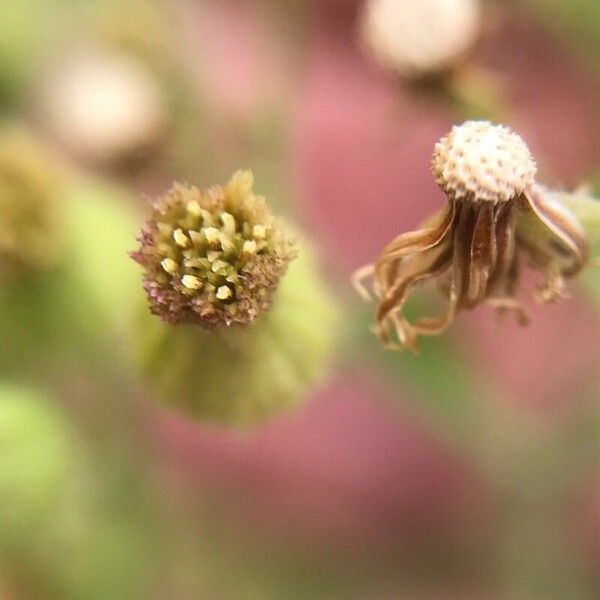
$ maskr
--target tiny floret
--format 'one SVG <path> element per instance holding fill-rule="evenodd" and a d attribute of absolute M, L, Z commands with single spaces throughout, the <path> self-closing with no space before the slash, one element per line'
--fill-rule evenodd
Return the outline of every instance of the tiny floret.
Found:
<path fill-rule="evenodd" d="M 202 211 L 200 204 L 196 201 L 190 201 L 187 205 L 187 211 L 192 215 L 196 217 L 200 217 L 201 215 L 201 209 Z"/>
<path fill-rule="evenodd" d="M 432 169 L 436 182 L 449 196 L 477 201 L 503 202 L 516 197 L 533 184 L 536 172 L 536 165 L 527 146 L 520 136 L 514 133 L 507 127 L 484 121 L 468 121 L 461 125 L 453 127 L 451 133 L 436 144 L 432 162 Z"/>
<path fill-rule="evenodd" d="M 192 275 L 184 275 L 182 278 L 182 283 L 187 289 L 196 290 L 200 289 L 202 286 L 201 280 L 196 277 Z"/>
<path fill-rule="evenodd" d="M 266 231 L 264 226 L 262 225 L 255 225 L 253 228 L 253 237 L 256 239 L 260 240 L 265 239 L 266 235 Z"/>
<path fill-rule="evenodd" d="M 249 255 L 257 253 L 256 252 L 257 246 L 256 241 L 252 240 L 246 240 L 243 245 L 242 248 L 242 252 Z"/>
<path fill-rule="evenodd" d="M 206 239 L 208 243 L 212 245 L 219 244 L 219 236 L 220 232 L 218 228 L 212 227 L 206 227 L 203 232 Z"/>
<path fill-rule="evenodd" d="M 226 186 L 215 186 L 205 190 L 177 184 L 153 206 L 152 216 L 142 231 L 139 248 L 131 257 L 144 267 L 144 287 L 147 293 L 151 311 L 169 323 L 196 323 L 208 328 L 251 323 L 270 306 L 281 278 L 294 255 L 293 240 L 287 235 L 283 223 L 274 217 L 264 198 L 253 193 L 253 177 L 250 171 L 237 171 Z"/>
<path fill-rule="evenodd" d="M 174 240 L 179 247 L 185 248 L 190 244 L 189 240 L 183 232 L 182 229 L 178 228 L 173 232 L 173 236 Z"/>
<path fill-rule="evenodd" d="M 220 286 L 217 291 L 216 296 L 218 299 L 223 300 L 227 300 L 231 298 L 233 294 L 232 290 L 227 286 Z"/>
<path fill-rule="evenodd" d="M 168 273 L 172 274 L 177 272 L 178 266 L 176 262 L 170 258 L 166 258 L 161 261 L 161 264 L 164 270 Z"/>

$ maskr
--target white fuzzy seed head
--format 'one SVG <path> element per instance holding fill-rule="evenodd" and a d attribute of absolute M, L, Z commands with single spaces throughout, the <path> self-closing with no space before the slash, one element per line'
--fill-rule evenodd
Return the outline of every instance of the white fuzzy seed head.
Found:
<path fill-rule="evenodd" d="M 449 135 L 443 138 L 436 144 L 432 162 L 432 171 L 437 184 L 452 198 L 496 202 L 509 201 L 520 194 L 533 184 L 536 171 L 536 165 L 527 146 L 521 137 L 505 126 L 495 125 L 486 121 L 468 121 L 459 126 L 454 126 Z"/>
<path fill-rule="evenodd" d="M 453 67 L 476 40 L 480 28 L 481 16 L 479 0 L 367 0 L 362 26 L 362 36 L 366 46 L 376 60 L 383 66 L 409 77 L 417 77 L 445 71 Z"/>

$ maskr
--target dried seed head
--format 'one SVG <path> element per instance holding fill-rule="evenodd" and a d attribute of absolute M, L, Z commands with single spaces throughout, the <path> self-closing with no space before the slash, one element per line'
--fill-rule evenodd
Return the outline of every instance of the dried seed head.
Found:
<path fill-rule="evenodd" d="M 367 299 L 370 295 L 363 282 L 372 279 L 374 292 L 379 298 L 377 313 L 377 333 L 389 348 L 416 348 L 417 337 L 438 335 L 447 329 L 459 311 L 471 309 L 482 304 L 494 306 L 500 313 L 512 311 L 522 325 L 529 319 L 517 297 L 522 266 L 526 265 L 537 271 L 541 279 L 535 298 L 542 302 L 552 302 L 564 296 L 567 279 L 575 276 L 588 264 L 590 240 L 576 217 L 556 194 L 535 183 L 535 164 L 523 140 L 506 127 L 471 121 L 456 127 L 436 145 L 433 161 L 433 172 L 437 182 L 448 195 L 448 201 L 443 210 L 430 217 L 421 229 L 399 235 L 386 246 L 374 264 L 363 267 L 354 276 L 355 288 Z M 410 323 L 403 308 L 417 283 L 433 280 L 447 303 L 446 309 L 440 316 L 420 318 Z M 570 202 L 578 216 L 591 225 L 600 213 L 592 199 L 583 203 Z"/>
<path fill-rule="evenodd" d="M 494 202 L 508 201 L 519 195 L 533 184 L 536 171 L 536 165 L 527 146 L 519 135 L 515 134 L 506 126 L 495 125 L 486 121 L 467 121 L 461 125 L 453 127 L 451 133 L 436 144 L 432 162 L 432 171 L 437 184 L 452 198 Z"/>
<path fill-rule="evenodd" d="M 152 217 L 142 232 L 139 250 L 131 255 L 145 269 L 144 284 L 153 313 L 170 323 L 195 323 L 208 327 L 250 323 L 261 313 L 269 308 L 280 279 L 294 255 L 292 248 L 293 242 L 286 236 L 281 223 L 273 217 L 265 199 L 252 193 L 253 177 L 249 171 L 237 171 L 225 187 L 217 186 L 202 191 L 195 187 L 177 185 L 154 205 Z"/>
<path fill-rule="evenodd" d="M 385 67 L 397 71 L 406 76 L 415 77 L 446 71 L 455 65 L 463 54 L 472 46 L 476 39 L 480 24 L 480 8 L 478 0 L 370 0 L 366 6 L 362 31 L 364 42 L 376 60 Z"/>

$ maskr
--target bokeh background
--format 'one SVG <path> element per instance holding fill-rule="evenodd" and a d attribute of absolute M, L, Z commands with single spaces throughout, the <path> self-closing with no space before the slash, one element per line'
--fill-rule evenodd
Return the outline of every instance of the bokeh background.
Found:
<path fill-rule="evenodd" d="M 511 0 L 482 2 L 483 18 L 479 37 L 469 56 L 469 76 L 458 94 L 413 86 L 375 63 L 360 42 L 361 0 L 4 0 L 0 16 L 0 195 L 10 193 L 12 167 L 59 207 L 54 240 L 22 235 L 22 245 L 63 256 L 57 266 L 3 282 L 0 292 L 0 599 L 103 599 L 280 599 L 409 600 L 432 599 L 586 600 L 600 597 L 600 301 L 597 270 L 572 284 L 568 301 L 542 307 L 526 300 L 533 319 L 526 329 L 507 319 L 499 324 L 487 307 L 460 316 L 445 336 L 424 341 L 419 356 L 385 351 L 369 330 L 374 308 L 361 302 L 348 283 L 353 270 L 373 260 L 387 241 L 416 225 L 445 201 L 428 171 L 434 143 L 464 118 L 489 117 L 513 126 L 530 144 L 543 182 L 564 189 L 600 183 L 600 3 L 596 0 Z M 130 337 L 120 297 L 142 294 L 139 271 L 128 257 L 151 200 L 177 180 L 205 186 L 224 181 L 238 168 L 252 168 L 257 189 L 313 243 L 340 322 L 330 330 L 338 345 L 327 377 L 306 395 L 300 408 L 244 429 L 201 422 L 158 403 L 121 351 Z"/>

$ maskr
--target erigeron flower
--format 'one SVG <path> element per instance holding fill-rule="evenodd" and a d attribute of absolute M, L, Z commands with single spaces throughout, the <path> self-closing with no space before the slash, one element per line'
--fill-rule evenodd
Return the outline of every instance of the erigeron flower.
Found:
<path fill-rule="evenodd" d="M 481 23 L 481 13 L 479 0 L 367 0 L 363 16 L 361 33 L 365 47 L 377 62 L 388 69 L 410 78 L 440 74 L 452 69 L 475 43 Z"/>
<path fill-rule="evenodd" d="M 577 274 L 588 260 L 588 243 L 586 235 L 576 217 L 547 190 L 535 182 L 536 165 L 524 141 L 507 127 L 483 121 L 469 121 L 456 127 L 436 145 L 431 169 L 437 183 L 447 196 L 447 206 L 431 218 L 421 230 L 400 235 L 385 248 L 376 262 L 357 271 L 353 280 L 359 292 L 368 299 L 369 294 L 364 285 L 365 279 L 372 278 L 379 301 L 377 312 L 377 331 L 386 345 L 393 348 L 415 348 L 417 335 L 434 335 L 444 332 L 458 311 L 487 303 L 499 309 L 515 311 L 523 324 L 528 318 L 515 296 L 521 267 L 527 265 L 538 272 L 542 280 L 536 295 L 541 302 L 555 301 L 564 295 L 565 280 Z M 416 284 L 434 279 L 448 305 L 445 313 L 437 317 L 422 318 L 413 323 L 408 322 L 403 312 L 405 302 Z"/>
<path fill-rule="evenodd" d="M 264 198 L 253 193 L 253 175 L 248 171 L 238 171 L 224 187 L 216 186 L 203 191 L 194 186 L 176 185 L 154 204 L 152 215 L 140 237 L 140 249 L 131 255 L 144 269 L 144 284 L 152 312 L 168 323 L 194 323 L 208 328 L 250 323 L 269 308 L 280 279 L 294 256 L 293 240 L 286 235 L 282 222 L 274 218 Z"/>
<path fill-rule="evenodd" d="M 281 221 L 273 216 L 265 199 L 252 193 L 253 179 L 249 171 L 237 171 L 227 185 L 202 190 L 188 186 L 176 186 L 154 205 L 153 213 L 140 238 L 140 247 L 132 256 L 144 269 L 144 285 L 152 314 L 145 310 L 140 314 L 132 336 L 132 356 L 150 391 L 167 405 L 175 407 L 197 419 L 228 424 L 246 424 L 256 422 L 298 405 L 327 370 L 337 335 L 337 307 L 318 271 L 315 258 L 307 240 L 302 239 L 298 249 Z"/>

